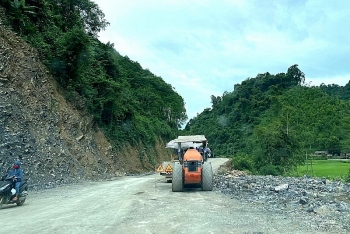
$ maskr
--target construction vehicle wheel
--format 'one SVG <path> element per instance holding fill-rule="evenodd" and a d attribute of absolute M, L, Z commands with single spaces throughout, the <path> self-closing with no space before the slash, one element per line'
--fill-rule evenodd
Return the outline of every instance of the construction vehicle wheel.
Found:
<path fill-rule="evenodd" d="M 213 175 L 211 163 L 207 162 L 203 164 L 202 173 L 202 180 L 201 189 L 204 191 L 209 191 L 213 190 Z"/>
<path fill-rule="evenodd" d="M 174 166 L 174 167 L 172 175 L 172 191 L 175 192 L 179 192 L 183 191 L 183 176 L 182 165 L 180 163 L 176 162 Z"/>

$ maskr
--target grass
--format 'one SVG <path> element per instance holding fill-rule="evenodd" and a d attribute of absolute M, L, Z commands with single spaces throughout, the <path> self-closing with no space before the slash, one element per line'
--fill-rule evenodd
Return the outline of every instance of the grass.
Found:
<path fill-rule="evenodd" d="M 312 160 L 312 164 L 311 166 L 311 161 L 308 162 L 308 166 L 307 164 L 297 167 L 297 174 L 300 175 L 309 175 L 315 177 L 324 177 L 330 179 L 336 179 L 344 177 L 349 173 L 350 165 L 350 161 L 328 160 Z"/>

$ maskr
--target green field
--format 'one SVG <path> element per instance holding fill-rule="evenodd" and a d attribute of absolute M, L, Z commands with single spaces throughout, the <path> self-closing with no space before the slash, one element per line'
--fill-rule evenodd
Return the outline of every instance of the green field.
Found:
<path fill-rule="evenodd" d="M 327 160 L 326 160 L 312 160 L 312 162 L 310 161 L 306 164 L 298 167 L 297 172 L 298 175 L 309 175 L 315 177 L 325 177 L 330 179 L 334 179 L 343 177 L 349 173 L 350 165 L 350 161 Z"/>

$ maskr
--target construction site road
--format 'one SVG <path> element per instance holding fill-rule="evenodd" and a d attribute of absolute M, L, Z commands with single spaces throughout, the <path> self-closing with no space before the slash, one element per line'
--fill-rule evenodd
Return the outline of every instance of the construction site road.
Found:
<path fill-rule="evenodd" d="M 157 173 L 145 176 L 129 176 L 111 181 L 95 182 L 88 182 L 35 192 L 30 191 L 26 202 L 23 206 L 7 205 L 0 210 L 1 224 L 0 233 L 13 233 L 40 234 L 44 233 L 57 234 L 73 233 L 71 234 L 122 233 L 130 234 L 147 233 L 162 234 L 171 233 L 295 233 L 300 224 L 280 215 L 259 210 L 253 206 L 249 206 L 222 194 L 218 191 L 202 191 L 198 188 L 189 188 L 182 192 L 172 192 L 171 183 L 166 183 L 165 179 Z M 208 160 L 213 164 L 214 173 L 220 165 L 227 161 L 227 159 L 217 158 Z"/>

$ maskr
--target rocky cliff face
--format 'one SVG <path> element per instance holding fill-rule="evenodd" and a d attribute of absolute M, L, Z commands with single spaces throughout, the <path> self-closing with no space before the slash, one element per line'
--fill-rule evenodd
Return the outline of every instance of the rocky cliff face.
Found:
<path fill-rule="evenodd" d="M 40 62 L 36 51 L 11 31 L 0 25 L 0 174 L 4 174 L 17 158 L 21 160 L 26 177 L 30 180 L 30 184 L 38 186 L 63 183 L 69 183 L 84 178 L 105 178 L 123 175 L 127 172 L 140 172 L 146 169 L 152 169 L 153 165 L 148 161 L 148 157 L 141 152 L 134 146 L 125 146 L 123 150 L 117 153 L 112 151 L 112 147 L 101 131 L 93 124 L 91 116 L 82 114 L 68 103 L 60 93 L 57 85 L 46 68 Z M 154 150 L 155 160 L 162 160 L 162 155 L 167 157 L 164 146 Z"/>

